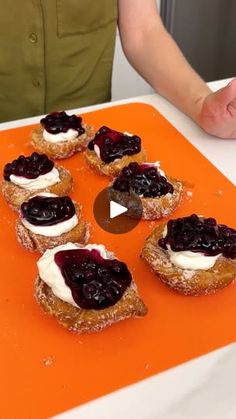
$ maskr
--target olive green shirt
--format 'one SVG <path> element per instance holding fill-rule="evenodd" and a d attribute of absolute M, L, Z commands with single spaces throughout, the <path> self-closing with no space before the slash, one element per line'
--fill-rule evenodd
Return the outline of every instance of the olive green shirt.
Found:
<path fill-rule="evenodd" d="M 35 115 L 44 114 L 57 110 L 71 109 L 77 107 L 100 103 L 110 100 L 112 64 L 113 60 L 117 15 L 117 0 L 8 0 L 1 1 L 0 24 L 0 121 L 11 120 Z"/>

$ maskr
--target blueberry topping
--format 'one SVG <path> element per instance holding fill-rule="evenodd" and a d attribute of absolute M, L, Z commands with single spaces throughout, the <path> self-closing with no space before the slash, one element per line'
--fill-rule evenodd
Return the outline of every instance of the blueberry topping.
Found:
<path fill-rule="evenodd" d="M 120 300 L 126 289 L 131 284 L 131 275 L 125 263 L 121 262 L 116 259 L 103 259 L 99 252 L 95 249 L 90 250 L 84 249 L 60 251 L 55 254 L 54 259 L 56 264 L 58 265 L 65 280 L 66 285 L 70 287 L 72 294 L 74 300 L 79 307 L 86 309 L 91 309 L 100 310 L 116 304 Z"/>
<path fill-rule="evenodd" d="M 162 196 L 168 193 L 173 193 L 173 186 L 169 183 L 165 177 L 161 175 L 156 167 L 145 164 L 140 165 L 137 163 L 130 163 L 129 165 L 123 168 L 120 174 L 116 179 L 113 184 L 113 188 L 118 191 L 123 192 L 127 192 L 134 191 L 137 195 L 142 196 L 146 198 L 154 198 Z"/>
<path fill-rule="evenodd" d="M 101 160 L 106 163 L 109 163 L 126 155 L 133 155 L 139 153 L 141 150 L 141 138 L 135 135 L 131 136 L 111 129 L 107 127 L 103 126 L 99 130 L 96 134 L 94 139 L 89 142 L 88 147 L 90 150 L 94 150 L 94 146 L 96 145 L 99 147 Z"/>
<path fill-rule="evenodd" d="M 62 111 L 60 112 L 53 112 L 41 119 L 41 123 L 46 130 L 47 131 L 52 134 L 57 134 L 62 132 L 66 132 L 70 129 L 77 130 L 78 134 L 79 135 L 83 134 L 85 131 L 81 124 L 82 120 L 82 118 L 78 116 L 74 115 L 67 115 L 66 112 Z"/>
<path fill-rule="evenodd" d="M 37 152 L 33 152 L 30 156 L 26 157 L 22 155 L 17 158 L 17 159 L 12 161 L 11 163 L 7 163 L 4 168 L 4 179 L 10 182 L 10 175 L 21 176 L 30 179 L 34 179 L 41 175 L 43 175 L 51 171 L 54 166 L 54 162 L 48 159 L 48 157 L 44 154 L 38 154 Z"/>
<path fill-rule="evenodd" d="M 217 224 L 215 218 L 208 218 L 198 217 L 195 213 L 190 216 L 168 221 L 167 226 L 167 234 L 165 238 L 161 238 L 158 242 L 162 248 L 167 249 L 168 244 L 172 250 L 177 252 L 182 251 L 186 251 L 199 252 L 203 253 L 207 256 L 215 256 L 222 253 L 224 257 L 234 259 L 236 258 L 236 230 L 221 224 Z"/>
<path fill-rule="evenodd" d="M 39 196 L 35 196 L 28 201 L 23 203 L 21 206 L 21 215 L 25 220 L 34 225 L 39 226 L 51 226 L 56 224 L 67 220 L 71 218 L 75 215 L 75 208 L 73 203 L 70 197 L 66 196 L 62 197 L 53 197 Z"/>

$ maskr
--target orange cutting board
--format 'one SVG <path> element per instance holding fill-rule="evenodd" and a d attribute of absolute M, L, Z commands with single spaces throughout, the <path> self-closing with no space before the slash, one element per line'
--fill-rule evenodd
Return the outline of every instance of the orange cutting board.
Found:
<path fill-rule="evenodd" d="M 34 298 L 34 283 L 37 271 L 36 264 L 39 255 L 30 253 L 20 247 L 16 239 L 15 230 L 16 216 L 0 196 L 0 267 L 1 271 L 0 288 L 0 326 L 1 418 L 46 418 L 186 361 L 236 340 L 236 285 L 232 285 L 215 295 L 204 297 L 189 297 L 178 295 L 163 285 L 139 257 L 144 240 L 158 222 L 140 222 L 136 228 L 127 234 L 115 235 L 104 232 L 95 222 L 92 211 L 94 200 L 99 191 L 108 185 L 109 180 L 92 172 L 86 165 L 82 154 L 78 154 L 59 163 L 70 170 L 75 182 L 72 197 L 82 205 L 83 217 L 91 221 L 91 242 L 104 244 L 128 265 L 138 286 L 140 294 L 150 311 L 145 318 L 122 321 L 97 334 L 76 336 L 68 332 L 42 311 Z M 214 167 L 162 116 L 151 106 L 143 104 L 129 104 L 89 113 L 83 116 L 85 122 L 93 124 L 97 130 L 103 124 L 117 130 L 131 132 L 141 136 L 149 161 L 160 160 L 162 168 L 167 174 L 185 181 L 187 193 L 182 204 L 172 216 L 177 217 L 195 213 L 216 217 L 217 221 L 236 228 L 236 204 L 235 187 Z M 30 141 L 31 126 L 0 132 L 0 165 L 1 173 L 5 163 L 11 161 L 22 153 L 28 156 L 33 150 Z"/>

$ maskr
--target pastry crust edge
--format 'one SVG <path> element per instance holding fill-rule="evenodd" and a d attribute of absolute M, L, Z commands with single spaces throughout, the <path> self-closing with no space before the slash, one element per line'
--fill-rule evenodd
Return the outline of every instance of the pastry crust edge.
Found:
<path fill-rule="evenodd" d="M 176 291 L 182 294 L 195 296 L 206 295 L 213 293 L 227 286 L 236 279 L 236 260 L 225 258 L 224 256 L 220 256 L 216 261 L 213 267 L 207 270 L 199 270 L 181 269 L 172 264 L 167 251 L 158 245 L 158 241 L 162 236 L 163 231 L 166 226 L 166 223 L 158 226 L 146 240 L 140 256 L 148 263 L 154 273 L 157 274 L 161 281 Z"/>
<path fill-rule="evenodd" d="M 14 211 L 19 211 L 21 204 L 26 201 L 31 197 L 39 193 L 44 192 L 54 193 L 55 194 L 61 196 L 69 194 L 72 190 L 73 180 L 69 171 L 63 167 L 55 165 L 54 167 L 58 170 L 60 178 L 60 182 L 42 189 L 32 190 L 28 190 L 17 185 L 10 181 L 2 180 L 2 192 L 5 199 L 10 206 Z"/>
<path fill-rule="evenodd" d="M 20 217 L 16 223 L 16 230 L 17 238 L 20 244 L 26 249 L 30 251 L 37 251 L 43 254 L 47 249 L 51 249 L 57 246 L 65 244 L 68 242 L 77 243 L 84 245 L 88 242 L 90 235 L 89 229 L 91 225 L 86 221 L 80 220 L 80 208 L 78 204 L 74 203 L 77 217 L 78 217 L 78 224 L 71 230 L 58 236 L 54 237 L 43 236 L 43 235 L 33 233 L 22 224 Z"/>
<path fill-rule="evenodd" d="M 133 193 L 126 193 L 118 191 L 112 188 L 112 184 L 111 183 L 109 192 L 112 199 L 124 206 L 129 208 L 129 202 L 133 197 L 133 202 L 140 199 L 142 207 L 142 215 L 141 219 L 146 220 L 155 220 L 166 217 L 173 213 L 176 208 L 180 205 L 182 199 L 183 193 L 183 184 L 176 179 L 170 177 L 166 177 L 168 182 L 171 183 L 174 189 L 173 194 L 169 193 L 160 197 L 152 198 L 140 198 L 137 194 Z"/>
<path fill-rule="evenodd" d="M 121 171 L 124 167 L 128 165 L 132 162 L 136 162 L 140 164 L 146 161 L 147 159 L 145 150 L 142 148 L 140 152 L 129 156 L 125 156 L 110 163 L 104 163 L 97 155 L 93 150 L 89 150 L 87 149 L 84 155 L 86 161 L 88 165 L 98 173 L 104 175 L 108 176 L 112 178 L 118 176 Z"/>
<path fill-rule="evenodd" d="M 45 312 L 56 318 L 59 324 L 60 324 L 70 331 L 76 334 L 91 333 L 97 332 L 119 321 L 133 317 L 140 317 L 146 315 L 147 309 L 138 294 L 136 286 L 133 281 L 129 287 L 128 287 L 120 300 L 114 305 L 102 310 L 88 310 L 77 307 L 63 301 L 54 295 L 50 287 L 38 276 L 36 279 L 36 284 L 35 291 L 37 301 Z"/>
<path fill-rule="evenodd" d="M 36 127 L 32 132 L 32 143 L 34 147 L 38 152 L 46 154 L 49 158 L 56 159 L 64 159 L 70 157 L 75 153 L 83 151 L 87 146 L 89 142 L 93 139 L 95 134 L 92 126 L 87 124 L 82 123 L 82 126 L 85 130 L 85 132 L 79 136 L 72 140 L 69 140 L 65 142 L 52 143 L 47 141 L 43 138 L 43 127 L 41 126 Z"/>

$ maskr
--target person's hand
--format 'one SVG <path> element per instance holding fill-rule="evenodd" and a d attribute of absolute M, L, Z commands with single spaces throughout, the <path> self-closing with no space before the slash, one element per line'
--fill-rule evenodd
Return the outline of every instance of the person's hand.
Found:
<path fill-rule="evenodd" d="M 214 93 L 210 93 L 204 100 L 202 106 L 199 123 L 204 130 L 210 134 L 217 136 L 221 138 L 236 138 L 236 77 L 225 87 L 221 89 Z"/>

